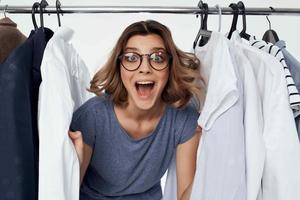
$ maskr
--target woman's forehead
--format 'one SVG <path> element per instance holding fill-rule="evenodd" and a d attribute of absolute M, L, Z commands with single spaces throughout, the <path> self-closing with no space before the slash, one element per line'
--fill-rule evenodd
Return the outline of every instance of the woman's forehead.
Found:
<path fill-rule="evenodd" d="M 135 35 L 129 38 L 125 46 L 124 50 L 145 51 L 164 50 L 166 49 L 163 39 L 158 35 L 156 34 L 149 34 L 147 35 Z"/>

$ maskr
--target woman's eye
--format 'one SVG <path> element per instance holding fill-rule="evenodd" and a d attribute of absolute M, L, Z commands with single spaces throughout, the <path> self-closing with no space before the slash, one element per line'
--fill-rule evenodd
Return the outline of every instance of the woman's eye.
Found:
<path fill-rule="evenodd" d="M 163 53 L 153 53 L 151 56 L 151 60 L 158 63 L 161 63 L 165 61 L 165 55 L 164 57 Z"/>
<path fill-rule="evenodd" d="M 139 58 L 140 57 L 134 54 L 126 54 L 124 57 L 126 61 L 130 62 L 134 62 L 138 61 Z"/>

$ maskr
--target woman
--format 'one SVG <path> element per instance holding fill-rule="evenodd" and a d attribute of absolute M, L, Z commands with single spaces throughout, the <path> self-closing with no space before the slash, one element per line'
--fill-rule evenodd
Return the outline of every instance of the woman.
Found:
<path fill-rule="evenodd" d="M 178 199 L 188 199 L 195 171 L 197 146 L 200 138 L 201 130 L 197 125 L 198 113 L 196 109 L 187 105 L 192 96 L 199 97 L 201 90 L 200 85 L 201 79 L 199 69 L 199 62 L 194 55 L 182 52 L 174 45 L 169 28 L 155 21 L 149 20 L 134 23 L 126 28 L 120 37 L 109 59 L 103 68 L 98 71 L 91 82 L 90 91 L 99 95 L 89 100 L 74 113 L 71 128 L 70 136 L 74 144 L 79 158 L 81 169 L 81 181 L 80 200 L 116 199 L 129 200 L 158 200 L 162 198 L 162 192 L 160 184 L 160 180 L 166 171 L 173 156 L 176 152 L 177 180 L 177 191 Z"/>

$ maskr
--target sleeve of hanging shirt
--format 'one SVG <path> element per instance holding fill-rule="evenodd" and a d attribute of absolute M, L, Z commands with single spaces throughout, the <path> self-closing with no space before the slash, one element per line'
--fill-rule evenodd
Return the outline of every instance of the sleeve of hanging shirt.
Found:
<path fill-rule="evenodd" d="M 90 97 L 86 90 L 90 78 L 88 70 L 83 62 L 79 57 L 72 45 L 68 42 L 72 34 L 72 30 L 65 28 L 60 28 L 49 42 L 45 50 L 41 68 L 42 80 L 39 96 L 39 114 L 38 118 L 40 147 L 39 145 L 39 200 L 79 200 L 79 189 L 80 185 L 79 168 L 79 164 L 76 152 L 72 142 L 68 134 L 73 112 Z"/>

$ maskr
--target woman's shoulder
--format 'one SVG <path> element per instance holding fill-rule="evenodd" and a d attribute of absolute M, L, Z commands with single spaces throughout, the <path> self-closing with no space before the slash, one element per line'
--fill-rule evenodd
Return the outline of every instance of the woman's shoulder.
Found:
<path fill-rule="evenodd" d="M 177 108 L 173 107 L 172 110 L 173 110 L 172 115 L 173 126 L 175 133 L 175 141 L 176 145 L 181 144 L 185 142 L 191 138 L 195 133 L 196 128 L 198 124 L 199 113 L 198 112 L 196 108 L 190 105 L 187 105 L 181 108 Z"/>
<path fill-rule="evenodd" d="M 79 112 L 80 114 L 88 112 L 92 112 L 97 113 L 98 110 L 102 110 L 107 107 L 110 100 L 109 96 L 105 94 L 104 94 L 100 96 L 95 96 L 89 99 L 83 104 L 78 108 L 76 109 L 75 114 L 76 112 L 78 116 Z"/>
<path fill-rule="evenodd" d="M 171 106 L 171 112 L 169 112 L 169 115 L 177 128 L 185 126 L 188 124 L 198 123 L 197 122 L 200 115 L 196 108 L 188 104 L 187 105 L 181 108 L 178 108 Z"/>
<path fill-rule="evenodd" d="M 171 106 L 175 117 L 176 116 L 178 118 L 184 118 L 188 116 L 195 116 L 199 117 L 199 113 L 195 107 L 195 106 L 188 104 L 187 105 L 181 108 L 176 108 L 172 106 Z"/>

